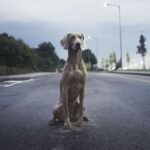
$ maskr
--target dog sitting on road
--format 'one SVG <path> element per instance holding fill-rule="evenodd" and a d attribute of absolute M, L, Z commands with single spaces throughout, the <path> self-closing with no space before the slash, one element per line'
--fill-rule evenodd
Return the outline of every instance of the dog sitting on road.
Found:
<path fill-rule="evenodd" d="M 85 117 L 83 117 L 83 113 L 84 109 L 83 105 L 84 101 L 85 87 L 87 77 L 87 73 L 85 65 L 82 58 L 82 51 L 84 43 L 85 38 L 84 38 L 83 34 L 79 33 L 69 33 L 61 40 L 61 44 L 65 50 L 68 50 L 68 58 L 63 71 L 61 80 L 60 81 L 60 97 L 59 101 L 53 110 L 53 118 L 49 123 L 49 125 L 55 124 L 56 120 L 63 121 L 64 121 L 64 127 L 67 128 L 71 128 L 72 126 L 71 121 L 77 119 L 78 121 L 78 126 L 82 127 L 84 123 L 84 119 L 89 120 Z"/>

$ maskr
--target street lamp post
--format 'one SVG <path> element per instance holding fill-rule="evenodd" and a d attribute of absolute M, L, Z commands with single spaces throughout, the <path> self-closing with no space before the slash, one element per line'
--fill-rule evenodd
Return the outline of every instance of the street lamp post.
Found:
<path fill-rule="evenodd" d="M 104 4 L 104 6 L 108 6 L 117 7 L 118 8 L 119 16 L 119 31 L 120 45 L 120 57 L 121 71 L 122 69 L 122 63 L 123 65 L 122 58 L 122 34 L 121 21 L 121 16 L 120 5 L 113 4 L 107 3 L 109 4 Z"/>

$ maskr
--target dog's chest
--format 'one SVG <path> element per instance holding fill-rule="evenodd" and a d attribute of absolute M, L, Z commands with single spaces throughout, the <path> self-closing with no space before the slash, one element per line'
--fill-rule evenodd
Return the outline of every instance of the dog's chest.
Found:
<path fill-rule="evenodd" d="M 68 81 L 69 93 L 68 93 L 71 100 L 72 98 L 72 100 L 77 98 L 82 87 L 83 88 L 84 88 L 85 80 L 84 74 L 79 70 L 75 70 L 75 71 L 70 72 L 68 77 Z"/>
<path fill-rule="evenodd" d="M 68 84 L 71 86 L 76 86 L 84 84 L 85 79 L 84 76 L 83 72 L 79 70 L 74 70 L 70 72 L 68 78 Z"/>

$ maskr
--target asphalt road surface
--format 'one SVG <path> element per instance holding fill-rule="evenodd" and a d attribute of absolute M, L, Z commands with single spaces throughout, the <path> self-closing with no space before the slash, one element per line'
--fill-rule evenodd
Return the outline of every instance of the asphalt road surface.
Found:
<path fill-rule="evenodd" d="M 130 75 L 124 75 L 101 73 L 90 73 L 88 79 L 85 101 L 85 109 L 86 107 L 85 115 L 88 116 L 90 121 L 86 123 L 83 128 L 76 127 L 76 123 L 73 124 L 73 128 L 68 130 L 63 128 L 63 122 L 51 127 L 48 126 L 48 122 L 52 114 L 52 109 L 59 97 L 59 86 L 60 74 L 52 74 L 25 81 L 15 82 L 17 81 L 1 82 L 0 85 L 0 150 L 150 150 L 150 77 Z"/>

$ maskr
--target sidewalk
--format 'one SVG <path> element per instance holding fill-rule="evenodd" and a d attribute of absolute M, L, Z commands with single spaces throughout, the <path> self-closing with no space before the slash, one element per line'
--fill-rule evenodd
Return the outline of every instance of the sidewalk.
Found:
<path fill-rule="evenodd" d="M 124 74 L 137 75 L 150 76 L 150 71 L 108 71 L 111 73 Z"/>
<path fill-rule="evenodd" d="M 42 76 L 51 74 L 55 74 L 55 72 L 41 72 L 43 73 L 39 72 L 41 73 L 34 73 L 24 74 L 10 75 L 0 75 L 0 82 L 8 80 L 24 80 L 32 78 L 34 78 Z"/>

